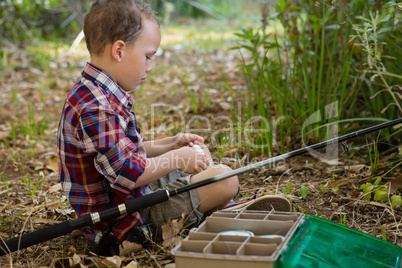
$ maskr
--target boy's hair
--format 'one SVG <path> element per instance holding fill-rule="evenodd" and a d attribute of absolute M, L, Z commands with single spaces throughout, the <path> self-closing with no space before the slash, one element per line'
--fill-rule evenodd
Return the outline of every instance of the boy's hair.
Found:
<path fill-rule="evenodd" d="M 154 19 L 157 23 L 158 21 L 155 13 L 149 6 L 140 0 L 95 0 L 92 5 L 89 12 L 85 17 L 84 24 L 84 34 L 88 50 L 91 55 L 102 55 L 106 45 L 111 44 L 118 40 L 122 40 L 130 45 L 137 39 L 140 34 L 143 27 L 144 14 L 148 18 Z"/>

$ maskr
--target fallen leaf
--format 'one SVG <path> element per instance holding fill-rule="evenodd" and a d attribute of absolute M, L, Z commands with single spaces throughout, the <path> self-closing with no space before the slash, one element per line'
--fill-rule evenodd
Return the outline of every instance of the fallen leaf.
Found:
<path fill-rule="evenodd" d="M 127 241 L 123 241 L 122 246 L 120 246 L 119 251 L 119 255 L 122 256 L 127 255 L 131 253 L 135 253 L 140 251 L 143 249 L 142 245 L 132 242 Z"/>
<path fill-rule="evenodd" d="M 69 208 L 65 209 L 57 209 L 59 208 L 55 209 L 55 211 L 63 215 L 68 215 L 74 213 L 74 210 L 72 209 L 67 209 Z"/>
<path fill-rule="evenodd" d="M 48 193 L 50 193 L 50 194 L 58 191 L 62 189 L 61 183 L 58 183 L 54 185 L 49 188 Z"/>
<path fill-rule="evenodd" d="M 76 238 L 82 236 L 83 236 L 83 234 L 81 230 L 73 230 L 70 235 L 74 238 Z"/>
<path fill-rule="evenodd" d="M 396 194 L 397 190 L 398 191 L 402 193 L 402 174 L 391 180 L 390 181 L 390 194 Z"/>
<path fill-rule="evenodd" d="M 125 268 L 138 268 L 138 263 L 133 260 L 134 261 L 132 261 L 128 264 L 125 266 L 122 267 Z"/>
<path fill-rule="evenodd" d="M 118 256 L 114 256 L 110 257 L 107 257 L 100 262 L 108 267 L 114 267 L 118 268 L 121 267 L 122 261 L 120 257 Z"/>
<path fill-rule="evenodd" d="M 360 165 L 354 165 L 346 167 L 344 168 L 347 169 L 352 172 L 357 173 L 361 172 L 363 169 L 370 170 L 369 166 L 362 164 L 358 164 Z"/>
<path fill-rule="evenodd" d="M 78 265 L 82 266 L 80 265 L 82 265 L 81 261 L 81 257 L 79 255 L 75 254 L 74 254 L 72 258 L 69 259 L 70 265 L 72 267 Z"/>
<path fill-rule="evenodd" d="M 219 104 L 222 109 L 225 110 L 230 110 L 232 107 L 233 106 L 229 103 L 225 102 L 220 102 Z"/>
<path fill-rule="evenodd" d="M 53 171 L 53 172 L 57 172 L 58 171 L 57 156 L 52 156 L 49 161 L 47 165 L 46 164 L 46 168 Z"/>
<path fill-rule="evenodd" d="M 182 229 L 185 217 L 185 213 L 183 213 L 180 220 L 176 219 L 174 220 L 168 219 L 166 225 L 162 226 L 162 228 L 163 246 L 170 249 L 177 245 L 181 240 L 181 238 L 176 236 L 181 230 Z"/>
<path fill-rule="evenodd" d="M 344 185 L 353 183 L 356 180 L 354 179 L 342 179 L 340 180 L 330 181 L 330 183 L 329 184 L 334 187 L 336 186 L 337 187 Z"/>

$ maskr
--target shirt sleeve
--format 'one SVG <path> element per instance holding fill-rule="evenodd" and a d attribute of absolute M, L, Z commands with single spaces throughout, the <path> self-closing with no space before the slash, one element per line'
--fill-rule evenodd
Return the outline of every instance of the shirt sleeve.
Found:
<path fill-rule="evenodd" d="M 130 138 L 126 136 L 128 123 L 126 119 L 107 107 L 97 107 L 94 109 L 89 109 L 80 116 L 80 125 L 77 134 L 79 140 L 83 151 L 88 154 L 96 154 L 95 159 L 95 168 L 109 181 L 112 188 L 129 195 L 133 189 L 138 178 L 145 170 L 146 160 L 138 154 L 138 137 Z"/>

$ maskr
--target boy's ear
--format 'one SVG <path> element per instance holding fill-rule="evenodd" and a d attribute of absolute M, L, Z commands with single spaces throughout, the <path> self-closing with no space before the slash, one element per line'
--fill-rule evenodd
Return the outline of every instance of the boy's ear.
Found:
<path fill-rule="evenodd" d="M 116 61 L 121 62 L 122 58 L 124 52 L 123 52 L 126 46 L 125 42 L 121 40 L 116 40 L 112 45 L 112 56 Z"/>

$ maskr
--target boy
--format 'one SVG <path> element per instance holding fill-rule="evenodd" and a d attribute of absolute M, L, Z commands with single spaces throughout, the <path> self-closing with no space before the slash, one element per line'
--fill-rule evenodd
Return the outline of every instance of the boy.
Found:
<path fill-rule="evenodd" d="M 230 171 L 229 167 L 212 165 L 210 153 L 203 143 L 204 139 L 196 134 L 179 134 L 173 137 L 152 141 L 144 141 L 141 136 L 134 113 L 130 111 L 134 102 L 128 93 L 132 91 L 145 80 L 152 68 L 151 59 L 158 49 L 161 39 L 158 22 L 152 10 L 140 0 L 96 0 L 85 18 L 84 31 L 90 59 L 83 71 L 80 79 L 68 94 L 63 109 L 58 132 L 58 164 L 63 189 L 76 213 L 76 217 L 113 207 L 126 201 L 153 192 L 159 188 L 172 189 Z M 153 223 L 156 227 L 163 225 L 168 218 L 179 218 L 184 211 L 188 222 L 200 222 L 206 214 L 224 207 L 238 191 L 238 180 L 236 176 L 174 197 L 169 201 L 130 215 L 125 215 L 108 223 L 102 223 L 83 229 L 84 235 L 93 242 L 107 241 L 106 246 L 112 245 L 111 250 L 101 251 L 102 254 L 116 254 L 115 245 L 127 238 L 133 241 L 145 242 L 137 226 Z M 204 149 L 204 154 L 200 154 L 191 148 L 195 143 Z"/>

